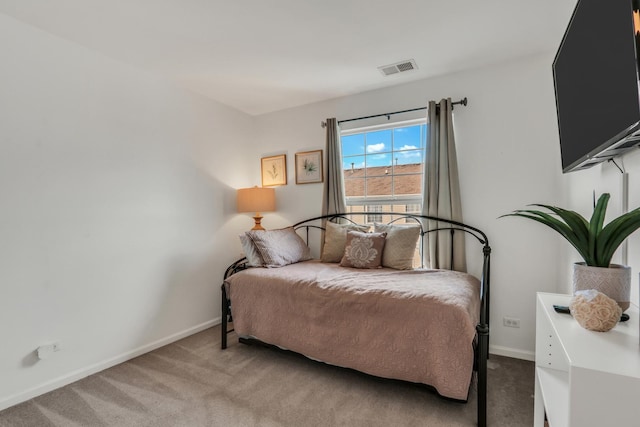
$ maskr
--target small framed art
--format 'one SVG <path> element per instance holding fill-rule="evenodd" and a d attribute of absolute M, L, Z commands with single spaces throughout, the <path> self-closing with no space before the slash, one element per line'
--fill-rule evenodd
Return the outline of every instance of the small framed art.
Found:
<path fill-rule="evenodd" d="M 296 184 L 320 183 L 323 182 L 323 177 L 322 150 L 317 150 L 313 151 L 295 153 L 295 158 Z"/>
<path fill-rule="evenodd" d="M 263 157 L 261 160 L 261 166 L 262 186 L 264 187 L 284 185 L 287 185 L 286 154 L 268 157 Z"/>

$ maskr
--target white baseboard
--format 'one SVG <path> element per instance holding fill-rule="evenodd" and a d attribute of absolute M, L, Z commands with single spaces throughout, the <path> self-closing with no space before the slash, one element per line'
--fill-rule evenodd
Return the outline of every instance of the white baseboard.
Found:
<path fill-rule="evenodd" d="M 489 349 L 489 353 L 492 354 L 525 360 L 530 361 L 535 361 L 535 353 L 531 351 L 527 351 L 500 346 L 490 345 Z"/>
<path fill-rule="evenodd" d="M 0 400 L 0 411 L 74 382 L 81 379 L 159 348 L 204 330 L 221 323 L 221 316 L 185 330 L 137 348 L 133 350 L 103 361 L 75 371 L 27 390 Z M 532 361 L 536 360 L 534 352 L 520 350 L 502 346 L 490 345 L 489 353 L 497 355 Z"/>
<path fill-rule="evenodd" d="M 133 350 L 64 375 L 50 381 L 0 400 L 0 411 L 43 394 L 74 382 L 88 376 L 129 360 L 181 339 L 199 332 L 221 323 L 221 316 L 203 323 L 137 348 Z"/>

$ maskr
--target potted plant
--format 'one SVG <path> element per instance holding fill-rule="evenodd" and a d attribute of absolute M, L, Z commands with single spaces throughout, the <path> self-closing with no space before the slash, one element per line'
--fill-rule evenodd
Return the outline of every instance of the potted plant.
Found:
<path fill-rule="evenodd" d="M 629 307 L 631 274 L 630 267 L 610 263 L 614 253 L 626 238 L 640 227 L 640 207 L 622 215 L 603 226 L 607 207 L 611 194 L 605 193 L 599 197 L 590 221 L 574 211 L 568 210 L 553 206 L 538 204 L 531 205 L 546 209 L 551 212 L 545 212 L 537 210 L 518 210 L 502 216 L 516 216 L 530 219 L 545 225 L 560 233 L 578 252 L 585 262 L 574 264 L 573 291 L 595 289 L 616 300 L 624 311 Z"/>

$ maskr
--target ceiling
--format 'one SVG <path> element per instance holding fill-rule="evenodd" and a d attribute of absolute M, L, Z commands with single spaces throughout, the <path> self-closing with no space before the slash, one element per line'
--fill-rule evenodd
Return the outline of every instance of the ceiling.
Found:
<path fill-rule="evenodd" d="M 576 0 L 323 0 L 0 0 L 0 12 L 53 34 L 169 79 L 181 86 L 252 115 L 257 115 L 333 98 L 482 66 L 515 58 L 556 50 Z M 419 69 L 384 77 L 377 67 L 414 58 Z"/>

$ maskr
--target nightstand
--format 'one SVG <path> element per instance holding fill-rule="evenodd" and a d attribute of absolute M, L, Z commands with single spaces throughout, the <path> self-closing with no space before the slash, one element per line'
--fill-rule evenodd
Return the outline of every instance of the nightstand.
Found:
<path fill-rule="evenodd" d="M 555 312 L 553 305 L 569 305 L 571 296 L 538 292 L 536 314 L 536 356 L 534 426 L 543 427 L 546 413 L 550 427 L 584 427 L 614 425 L 631 427 L 640 425 L 640 360 L 639 315 L 638 310 L 634 305 L 625 312 L 631 317 L 627 322 L 621 322 L 609 332 L 595 332 L 584 329 L 569 315 Z"/>

